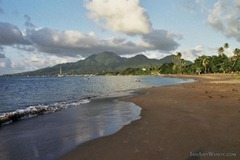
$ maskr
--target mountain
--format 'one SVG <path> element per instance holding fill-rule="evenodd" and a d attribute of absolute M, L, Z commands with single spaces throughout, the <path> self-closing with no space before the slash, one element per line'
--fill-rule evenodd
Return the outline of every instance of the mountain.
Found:
<path fill-rule="evenodd" d="M 127 58 L 121 57 L 113 52 L 103 52 L 101 53 L 92 55 L 83 60 L 80 60 L 76 62 L 60 64 L 54 66 L 41 69 L 35 71 L 20 73 L 16 75 L 20 75 L 38 76 L 45 75 L 55 75 L 59 74 L 59 71 L 61 67 L 62 69 L 63 74 L 68 75 L 73 75 L 92 74 L 96 74 L 106 72 L 113 72 L 120 71 L 127 68 L 138 68 L 148 66 L 154 66 L 172 62 L 172 59 L 173 55 L 171 55 L 159 60 L 155 59 L 150 59 L 143 55 L 142 54 L 134 56 L 135 57 Z M 187 61 L 185 62 L 189 63 L 191 62 Z"/>
<path fill-rule="evenodd" d="M 159 60 L 160 63 L 162 64 L 172 62 L 173 56 L 174 55 L 171 55 L 167 56 Z"/>

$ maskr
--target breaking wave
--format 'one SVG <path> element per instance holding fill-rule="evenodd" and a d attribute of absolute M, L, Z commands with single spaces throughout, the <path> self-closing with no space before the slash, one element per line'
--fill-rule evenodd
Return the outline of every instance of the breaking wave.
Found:
<path fill-rule="evenodd" d="M 12 112 L 0 113 L 0 126 L 3 125 L 11 123 L 19 120 L 22 119 L 33 117 L 40 115 L 46 114 L 59 111 L 64 109 L 73 107 L 78 106 L 82 104 L 88 103 L 90 102 L 90 98 L 86 98 L 88 99 L 82 99 L 78 101 L 62 102 L 58 102 L 51 104 L 47 104 L 49 105 L 43 104 L 34 106 L 30 106 L 24 109 L 18 109 Z"/>

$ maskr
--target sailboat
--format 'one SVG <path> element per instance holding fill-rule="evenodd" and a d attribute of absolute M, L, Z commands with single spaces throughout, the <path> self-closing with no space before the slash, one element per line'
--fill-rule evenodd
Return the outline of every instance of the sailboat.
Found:
<path fill-rule="evenodd" d="M 60 66 L 60 70 L 58 75 L 57 76 L 59 77 L 63 77 L 62 70 L 62 66 Z"/>

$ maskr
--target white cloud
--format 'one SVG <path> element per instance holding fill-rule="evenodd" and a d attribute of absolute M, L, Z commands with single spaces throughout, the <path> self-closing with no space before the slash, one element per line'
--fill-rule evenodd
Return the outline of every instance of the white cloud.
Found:
<path fill-rule="evenodd" d="M 27 37 L 37 49 L 41 52 L 43 52 L 57 55 L 62 56 L 71 56 L 73 57 L 79 55 L 90 54 L 88 50 L 91 49 L 91 45 L 95 45 L 98 40 L 98 38 L 92 33 L 88 34 L 84 34 L 78 31 L 70 30 L 64 31 L 62 32 L 55 30 L 47 28 L 42 28 L 38 29 L 28 30 L 26 34 Z"/>
<path fill-rule="evenodd" d="M 95 33 L 84 34 L 78 31 L 71 30 L 67 30 L 62 32 L 54 30 L 47 28 L 28 30 L 26 36 L 38 50 L 38 51 L 48 53 L 53 55 L 62 56 L 67 56 L 74 57 L 80 55 L 83 57 L 86 57 L 90 55 L 95 53 L 99 53 L 105 51 L 112 51 L 120 55 L 135 54 L 141 52 L 145 52 L 149 50 L 154 51 L 152 50 L 164 51 L 168 52 L 176 49 L 180 44 L 176 41 L 181 39 L 182 37 L 181 35 L 169 32 L 165 30 L 154 30 L 148 34 L 142 35 L 142 39 L 136 42 L 127 40 L 127 39 L 119 37 L 117 38 L 110 38 L 102 39 L 94 34 Z"/>
<path fill-rule="evenodd" d="M 98 53 L 106 51 L 112 51 L 120 55 L 133 54 L 149 51 L 164 51 L 168 52 L 176 49 L 180 44 L 176 41 L 181 40 L 182 36 L 178 34 L 172 33 L 166 30 L 151 30 L 150 33 L 141 35 L 138 40 L 131 41 L 126 38 L 119 37 L 115 38 L 116 37 L 102 39 L 92 32 L 86 34 L 80 32 L 76 30 L 70 30 L 60 31 L 48 28 L 29 28 L 23 33 L 19 30 L 17 26 L 7 23 L 0 22 L 0 44 L 7 46 L 10 46 L 20 51 L 37 52 L 35 51 L 46 53 L 50 55 L 55 55 L 61 57 L 65 56 L 70 57 L 86 57 L 92 54 Z"/>
<path fill-rule="evenodd" d="M 148 58 L 155 59 L 159 59 L 163 58 L 170 55 L 168 54 L 170 53 L 162 53 L 158 51 L 149 51 L 141 53 L 142 54 L 148 57 Z"/>
<path fill-rule="evenodd" d="M 75 61 L 80 59 L 80 56 L 78 59 L 70 57 L 58 57 L 54 55 L 49 55 L 42 53 L 30 53 L 32 54 L 25 55 L 21 60 L 17 61 L 10 61 L 10 59 L 4 60 L 6 61 L 1 61 L 1 58 L 0 61 L 0 65 L 2 65 L 2 69 L 0 66 L 0 74 L 5 74 L 4 70 L 5 71 L 9 71 L 5 73 L 16 73 L 20 72 L 36 70 L 38 69 L 56 65 L 57 64 L 69 62 L 75 62 Z"/>
<path fill-rule="evenodd" d="M 12 73 L 12 67 L 11 64 L 12 66 L 12 61 L 8 58 L 0 58 L 0 75 L 5 74 Z"/>
<path fill-rule="evenodd" d="M 235 0 L 235 1 L 239 6 L 240 4 L 240 0 Z"/>
<path fill-rule="evenodd" d="M 0 58 L 5 58 L 5 55 L 3 53 L 4 49 L 1 45 L 0 48 Z"/>
<path fill-rule="evenodd" d="M 214 5 L 213 10 L 212 8 L 209 12 L 208 19 L 208 24 L 214 28 L 215 29 L 223 33 L 226 37 L 233 38 L 240 42 L 240 14 L 239 16 L 240 10 L 240 1 L 238 0 L 230 0 L 226 1 L 222 0 L 218 0 Z"/>
<path fill-rule="evenodd" d="M 181 52 L 182 54 L 182 58 L 186 60 L 192 61 L 192 62 L 197 58 L 200 56 L 204 55 L 205 53 L 205 48 L 203 46 L 199 45 L 193 48 L 181 50 L 177 50 L 176 52 Z"/>
<path fill-rule="evenodd" d="M 180 4 L 181 5 L 182 5 L 184 9 L 193 13 L 194 13 L 198 11 L 205 12 L 207 11 L 207 9 L 205 5 L 205 0 L 179 0 Z M 176 8 L 180 7 L 179 6 L 179 4 L 177 4 Z"/>
<path fill-rule="evenodd" d="M 151 30 L 151 24 L 148 16 L 144 9 L 140 6 L 139 0 L 90 0 L 92 1 L 87 1 L 85 5 L 89 12 L 89 17 L 102 26 L 114 32 L 119 32 L 124 33 L 130 35 L 142 34 L 146 34 L 150 32 Z"/>
<path fill-rule="evenodd" d="M 70 30 L 65 31 L 61 32 L 56 30 L 54 30 L 47 28 L 42 28 L 40 29 L 28 30 L 27 37 L 39 51 L 59 56 L 68 56 L 75 57 L 79 55 L 86 57 L 90 55 L 95 53 L 99 53 L 105 51 L 113 51 L 121 55 L 126 54 L 136 53 L 145 49 L 141 46 L 131 41 L 128 41 L 122 38 L 115 39 L 117 38 L 102 39 L 96 36 L 94 33 L 84 34 L 78 31 Z"/>
<path fill-rule="evenodd" d="M 5 63 L 0 60 L 0 69 L 4 67 L 5 67 Z"/>
<path fill-rule="evenodd" d="M 232 57 L 234 54 L 232 49 L 230 48 L 225 49 L 227 48 L 223 49 L 225 50 L 225 55 L 229 56 L 227 57 Z M 217 52 L 216 51 L 216 53 L 217 53 Z"/>
<path fill-rule="evenodd" d="M 116 37 L 104 38 L 98 37 L 95 33 L 91 32 L 86 34 L 76 30 L 70 30 L 60 31 L 48 28 L 34 28 L 30 26 L 28 28 L 24 33 L 20 31 L 17 26 L 8 23 L 0 22 L 0 42 L 0 56 L 6 60 L 1 60 L 1 67 L 0 74 L 7 73 L 13 73 L 37 69 L 59 63 L 68 62 L 70 59 L 76 61 L 94 54 L 106 51 L 112 51 L 120 55 L 135 55 L 139 53 L 143 53 L 149 57 L 157 57 L 161 57 L 162 53 L 168 53 L 178 48 L 179 44 L 178 42 L 182 37 L 181 35 L 164 30 L 151 30 L 150 33 L 141 35 L 134 39 L 134 41 L 127 39 L 130 37 Z M 15 49 L 14 54 L 18 55 L 20 59 L 18 62 L 15 58 L 12 62 L 9 58 L 5 58 L 5 54 L 8 57 L 11 53 L 5 52 L 3 46 L 8 46 L 13 49 Z M 153 56 L 148 53 L 157 53 Z M 30 19 L 26 19 L 30 22 Z"/>
<path fill-rule="evenodd" d="M 149 58 L 152 59 L 160 59 L 165 57 L 169 55 L 169 53 L 165 53 L 157 51 L 144 51 L 146 52 L 141 52 L 136 54 L 132 54 L 121 56 L 123 57 L 130 58 L 140 54 L 144 55 Z"/>

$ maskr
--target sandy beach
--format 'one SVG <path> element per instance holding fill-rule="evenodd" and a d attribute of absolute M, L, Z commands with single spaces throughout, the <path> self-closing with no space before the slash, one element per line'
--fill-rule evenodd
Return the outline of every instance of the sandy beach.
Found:
<path fill-rule="evenodd" d="M 79 146 L 75 149 L 61 158 L 63 160 L 196 160 L 201 159 L 208 160 L 225 160 L 229 159 L 234 160 L 240 159 L 240 79 L 236 78 L 232 75 L 202 75 L 200 76 L 182 76 L 186 78 L 195 78 L 197 82 L 173 86 L 157 87 L 143 90 L 139 92 L 148 94 L 142 94 L 125 100 L 136 104 L 142 108 L 141 115 L 142 119 L 132 122 L 131 124 L 124 127 L 116 134 L 88 142 Z"/>

